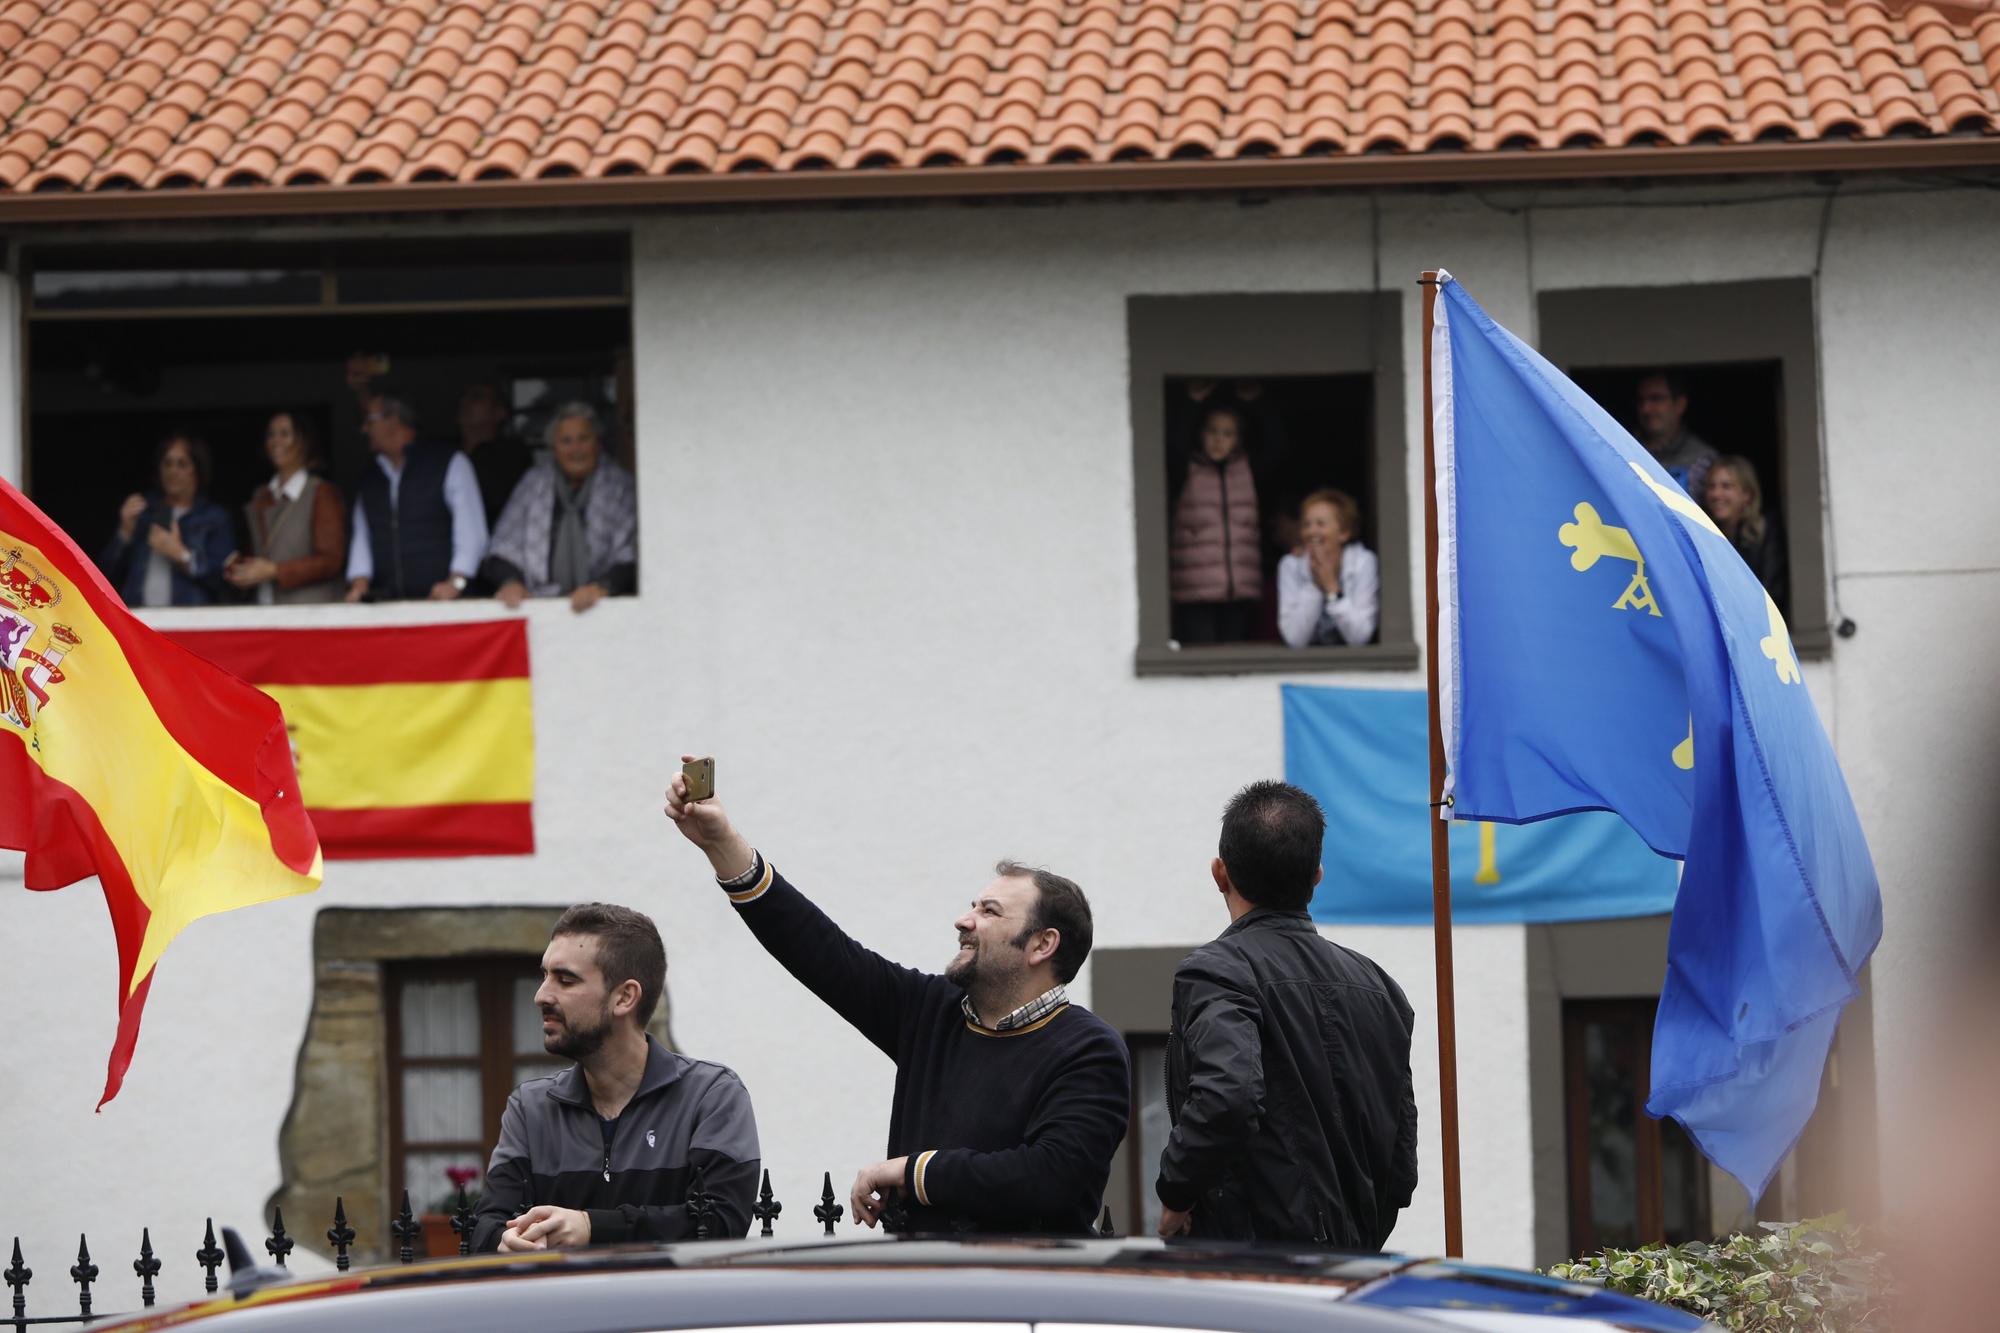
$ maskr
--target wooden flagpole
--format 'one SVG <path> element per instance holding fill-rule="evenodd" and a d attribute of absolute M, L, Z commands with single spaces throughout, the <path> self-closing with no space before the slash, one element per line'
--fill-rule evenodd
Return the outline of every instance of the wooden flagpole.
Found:
<path fill-rule="evenodd" d="M 1443 1176 L 1445 1250 L 1448 1257 L 1463 1256 L 1449 851 L 1449 824 L 1439 816 L 1446 771 L 1440 714 L 1439 607 L 1437 575 L 1439 544 L 1433 411 L 1432 344 L 1438 281 L 1436 270 L 1421 275 L 1423 331 L 1420 349 L 1423 388 L 1425 561 L 1423 568 L 1427 620 L 1426 663 L 1428 699 L 1431 805 L 1430 814 Z"/>

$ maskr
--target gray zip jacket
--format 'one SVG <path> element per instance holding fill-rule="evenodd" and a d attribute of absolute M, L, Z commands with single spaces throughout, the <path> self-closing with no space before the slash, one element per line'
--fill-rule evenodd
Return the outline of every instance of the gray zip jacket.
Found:
<path fill-rule="evenodd" d="M 677 1055 L 649 1036 L 647 1065 L 640 1085 L 607 1134 L 579 1065 L 524 1083 L 510 1095 L 483 1187 L 472 1244 L 475 1252 L 496 1250 L 506 1221 L 541 1203 L 582 1210 L 589 1214 L 593 1244 L 691 1238 L 697 1230 L 688 1215 L 687 1198 L 697 1168 L 716 1209 L 706 1231 L 711 1238 L 745 1236 L 759 1179 L 760 1151 L 750 1097 L 740 1079 L 725 1066 Z"/>

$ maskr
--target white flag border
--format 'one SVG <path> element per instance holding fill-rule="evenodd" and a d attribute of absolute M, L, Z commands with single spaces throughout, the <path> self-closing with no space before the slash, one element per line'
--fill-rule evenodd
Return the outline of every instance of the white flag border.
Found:
<path fill-rule="evenodd" d="M 1459 645 L 1455 493 L 1455 421 L 1448 312 L 1444 296 L 1446 287 L 1455 281 L 1447 269 L 1437 269 L 1430 346 L 1426 350 L 1431 366 L 1432 395 L 1430 404 L 1435 468 L 1435 498 L 1438 537 L 1436 567 L 1431 573 L 1437 583 L 1438 614 L 1437 641 L 1428 648 L 1438 655 L 1438 708 L 1446 769 L 1437 817 L 1448 821 L 1456 818 L 1452 798 L 1458 761 Z"/>

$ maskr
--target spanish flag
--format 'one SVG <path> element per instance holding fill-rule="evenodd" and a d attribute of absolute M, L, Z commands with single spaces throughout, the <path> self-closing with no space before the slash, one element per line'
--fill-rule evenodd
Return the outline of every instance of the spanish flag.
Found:
<path fill-rule="evenodd" d="M 301 799 L 279 704 L 180 648 L 136 619 L 77 546 L 13 486 L 0 479 L 0 845 L 26 852 L 25 883 L 30 890 L 54 890 L 93 874 L 101 881 L 112 919 L 120 960 L 120 1018 L 100 1107 L 117 1093 L 131 1058 L 153 969 L 173 936 L 201 916 L 312 890 L 322 878 L 318 839 Z"/>
<path fill-rule="evenodd" d="M 291 735 L 303 799 L 329 859 L 531 854 L 534 849 L 532 810 L 534 755 L 528 640 L 524 621 L 508 619 L 465 623 L 379 627 L 170 631 L 174 641 L 265 691 L 282 705 Z"/>

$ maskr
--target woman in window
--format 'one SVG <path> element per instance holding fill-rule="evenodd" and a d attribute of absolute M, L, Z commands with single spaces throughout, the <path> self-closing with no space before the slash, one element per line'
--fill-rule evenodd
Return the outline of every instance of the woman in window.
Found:
<path fill-rule="evenodd" d="M 341 579 L 346 551 L 345 510 L 339 489 L 310 470 L 320 463 L 314 439 L 300 416 L 280 411 L 266 424 L 265 449 L 275 475 L 257 490 L 245 507 L 252 554 L 231 560 L 224 575 L 238 589 L 251 592 L 261 605 L 341 601 L 344 588 Z"/>
<path fill-rule="evenodd" d="M 1773 520 L 1763 513 L 1760 488 L 1754 464 L 1739 455 L 1721 455 L 1711 464 L 1704 483 L 1703 505 L 1724 536 L 1728 538 L 1783 614 L 1789 615 L 1785 546 Z"/>
<path fill-rule="evenodd" d="M 525 596 L 567 596 L 574 611 L 584 611 L 605 596 L 630 594 L 636 586 L 636 489 L 632 475 L 603 452 L 601 419 L 589 405 L 577 401 L 558 408 L 544 433 L 553 459 L 531 467 L 516 486 L 500 516 L 480 572 L 508 607 L 518 607 Z"/>
<path fill-rule="evenodd" d="M 216 603 L 223 589 L 223 568 L 234 546 L 230 517 L 221 507 L 204 498 L 211 467 L 207 444 L 188 432 L 175 432 L 162 439 L 153 455 L 159 490 L 129 496 L 120 508 L 117 532 L 99 557 L 99 566 L 130 607 L 190 606 Z"/>
<path fill-rule="evenodd" d="M 1363 645 L 1373 639 L 1378 625 L 1380 580 L 1378 558 L 1359 541 L 1360 513 L 1354 499 L 1337 489 L 1325 489 L 1309 494 L 1300 505 L 1300 549 L 1281 558 L 1277 571 L 1280 633 L 1293 648 L 1323 645 Z"/>
<path fill-rule="evenodd" d="M 1250 636 L 1262 591 L 1261 540 L 1256 486 L 1246 441 L 1244 413 L 1232 404 L 1215 403 L 1205 409 L 1196 443 L 1189 453 L 1173 510 L 1170 546 L 1170 584 L 1173 607 L 1173 637 L 1182 644 L 1206 644 L 1242 641 Z"/>

